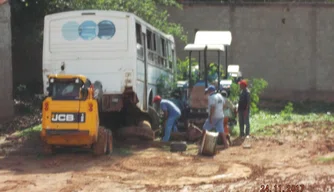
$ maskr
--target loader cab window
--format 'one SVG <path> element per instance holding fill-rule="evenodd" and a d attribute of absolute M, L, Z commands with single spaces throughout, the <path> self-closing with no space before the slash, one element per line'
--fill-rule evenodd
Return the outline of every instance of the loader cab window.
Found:
<path fill-rule="evenodd" d="M 51 99 L 58 100 L 79 100 L 80 98 L 80 88 L 81 88 L 83 84 L 82 80 L 78 79 L 79 78 L 76 78 L 72 79 L 50 79 L 49 96 L 53 98 Z"/>

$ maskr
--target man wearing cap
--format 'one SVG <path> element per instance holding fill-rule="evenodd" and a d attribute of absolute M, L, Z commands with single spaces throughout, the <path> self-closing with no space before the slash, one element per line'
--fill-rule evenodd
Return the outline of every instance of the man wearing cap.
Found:
<path fill-rule="evenodd" d="M 249 116 L 251 99 L 250 96 L 250 92 L 248 88 L 247 87 L 248 85 L 246 81 L 245 80 L 241 80 L 240 82 L 239 80 L 239 84 L 241 91 L 239 98 L 238 109 L 239 122 L 240 130 L 240 137 L 244 137 L 245 136 L 245 132 L 244 128 L 246 124 L 246 135 L 247 137 L 250 133 L 250 127 Z"/>
<path fill-rule="evenodd" d="M 162 141 L 167 142 L 169 141 L 172 129 L 173 129 L 174 133 L 178 131 L 177 126 L 177 121 L 180 117 L 181 116 L 181 112 L 179 108 L 171 101 L 164 99 L 163 99 L 158 95 L 153 98 L 153 103 L 159 104 L 160 105 L 160 109 L 164 112 L 163 124 L 164 130 L 165 128 L 165 133 L 163 138 Z"/>
<path fill-rule="evenodd" d="M 226 106 L 224 99 L 222 95 L 215 92 L 216 91 L 215 87 L 212 85 L 205 89 L 205 94 L 209 95 L 208 96 L 208 106 L 209 116 L 207 120 L 205 122 L 203 126 L 203 135 L 204 137 L 206 131 L 210 131 L 213 127 L 215 127 L 217 132 L 218 132 L 223 142 L 225 148 L 228 148 L 228 146 L 225 133 L 224 132 L 224 128 L 223 124 L 224 118 L 224 112 L 223 107 Z"/>

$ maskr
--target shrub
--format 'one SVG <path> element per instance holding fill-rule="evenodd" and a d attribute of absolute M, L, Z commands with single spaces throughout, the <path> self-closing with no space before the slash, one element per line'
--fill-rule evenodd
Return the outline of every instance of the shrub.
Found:
<path fill-rule="evenodd" d="M 258 104 L 260 100 L 260 95 L 268 85 L 267 81 L 261 78 L 254 78 L 248 81 L 250 91 L 251 101 L 250 109 L 253 114 L 258 112 L 259 111 L 258 106 Z M 230 98 L 232 102 L 237 102 L 239 98 L 240 90 L 239 85 L 235 83 L 234 82 L 231 86 Z"/>
<path fill-rule="evenodd" d="M 288 103 L 280 113 L 280 114 L 284 119 L 285 120 L 292 120 L 292 114 L 294 109 L 293 108 L 293 104 L 290 102 L 288 102 Z"/>

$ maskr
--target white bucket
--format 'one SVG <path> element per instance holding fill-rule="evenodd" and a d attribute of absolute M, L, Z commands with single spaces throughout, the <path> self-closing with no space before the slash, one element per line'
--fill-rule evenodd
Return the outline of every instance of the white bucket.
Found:
<path fill-rule="evenodd" d="M 209 132 L 207 130 L 203 138 L 200 149 L 200 154 L 205 155 L 207 155 L 212 156 L 216 154 L 216 149 L 217 141 L 219 133 L 215 132 Z"/>

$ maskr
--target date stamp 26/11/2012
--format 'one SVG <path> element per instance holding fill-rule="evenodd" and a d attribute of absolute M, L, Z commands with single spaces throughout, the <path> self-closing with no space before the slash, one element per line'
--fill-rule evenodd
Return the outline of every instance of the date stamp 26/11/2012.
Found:
<path fill-rule="evenodd" d="M 303 192 L 305 188 L 306 187 L 302 184 L 300 185 L 261 185 L 260 190 L 260 192 Z"/>

